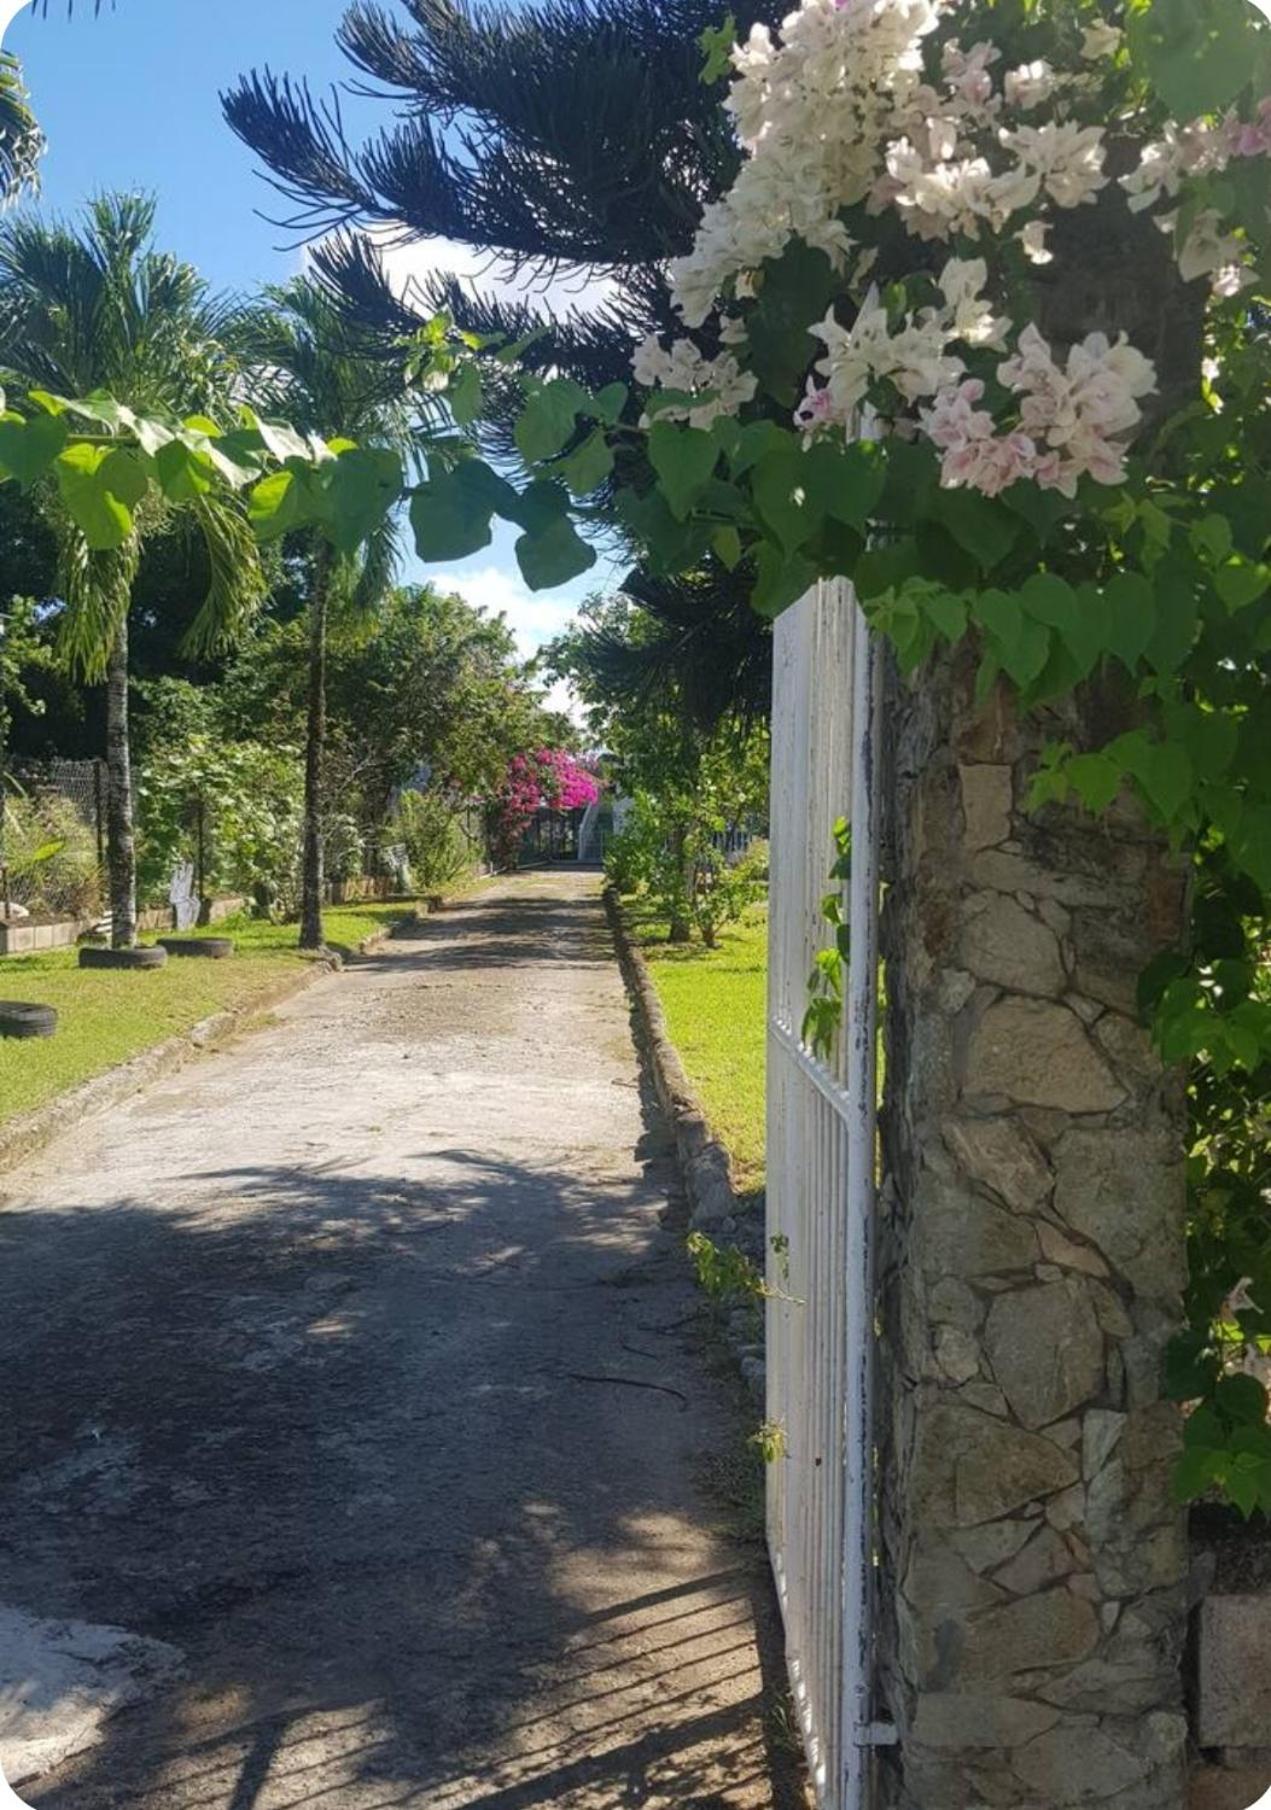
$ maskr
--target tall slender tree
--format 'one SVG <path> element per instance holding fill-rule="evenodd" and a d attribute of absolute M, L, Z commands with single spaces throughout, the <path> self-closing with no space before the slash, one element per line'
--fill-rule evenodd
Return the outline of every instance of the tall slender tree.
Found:
<path fill-rule="evenodd" d="M 148 413 L 213 414 L 226 409 L 235 374 L 222 340 L 231 315 L 192 267 L 153 247 L 154 201 L 140 195 L 111 195 L 93 200 L 80 227 L 17 216 L 0 224 L 0 373 L 6 381 L 82 398 L 104 388 L 117 403 Z M 129 717 L 129 609 L 144 539 L 165 527 L 166 506 L 142 505 L 129 538 L 113 552 L 93 551 L 63 505 L 61 488 L 76 481 L 74 467 L 59 466 L 58 486 L 50 483 L 41 496 L 59 540 L 59 589 L 65 604 L 62 645 L 71 664 L 88 680 L 105 680 L 107 689 L 108 861 L 113 945 L 126 950 L 136 943 L 136 867 Z M 206 600 L 190 631 L 192 643 L 208 648 L 231 641 L 262 602 L 265 589 L 255 541 L 238 504 L 210 492 L 191 495 L 187 505 L 208 547 L 211 576 Z"/>
<path fill-rule="evenodd" d="M 381 355 L 380 348 L 340 312 L 326 286 L 307 276 L 267 291 L 263 306 L 245 314 L 235 338 L 252 371 L 254 393 L 299 428 L 332 439 L 347 437 L 362 446 L 390 449 L 405 459 L 413 449 L 414 412 L 408 394 L 404 356 Z M 324 536 L 307 532 L 303 552 L 307 573 L 308 649 L 308 699 L 300 947 L 316 951 L 324 945 L 323 900 L 325 883 L 323 771 L 327 729 L 327 661 L 331 622 L 343 612 L 373 610 L 390 591 L 398 566 L 397 522 L 391 517 L 372 534 L 356 555 L 341 555 Z"/>
<path fill-rule="evenodd" d="M 245 76 L 224 100 L 229 124 L 268 166 L 286 224 L 303 237 L 325 235 L 313 258 L 355 319 L 388 335 L 409 331 L 421 314 L 444 308 L 465 328 L 518 340 L 537 333 L 524 357 L 531 369 L 564 371 L 593 388 L 628 377 L 635 339 L 674 326 L 664 263 L 689 249 L 702 204 L 729 185 L 738 155 L 713 88 L 703 85 L 701 35 L 727 12 L 726 0 L 542 0 L 516 7 L 499 0 L 400 0 L 400 13 L 370 0 L 355 0 L 337 38 L 356 73 L 352 87 L 396 104 L 398 119 L 361 146 L 349 141 L 338 96 L 319 97 L 302 81 L 267 70 Z M 639 586 L 652 639 L 632 654 L 631 683 L 640 683 L 652 662 L 700 668 L 687 690 L 710 712 L 719 702 L 766 707 L 769 630 L 752 612 L 736 608 L 741 581 L 711 564 L 692 582 L 658 581 Z M 442 272 L 419 279 L 405 296 L 388 293 L 364 232 L 401 243 L 439 236 L 460 242 L 533 279 L 523 301 L 476 292 Z M 607 299 L 586 307 L 572 303 L 568 271 L 606 279 Z M 773 0 L 745 0 L 731 9 L 743 34 L 754 20 L 776 21 L 785 9 Z M 562 308 L 551 312 L 535 298 L 555 281 Z M 494 451 L 511 445 L 506 421 L 492 435 Z M 616 645 L 607 650 L 611 665 L 625 655 Z"/>

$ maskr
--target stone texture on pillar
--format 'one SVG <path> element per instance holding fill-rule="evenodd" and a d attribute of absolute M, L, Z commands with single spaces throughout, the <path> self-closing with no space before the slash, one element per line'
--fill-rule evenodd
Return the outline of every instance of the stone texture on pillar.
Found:
<path fill-rule="evenodd" d="M 1187 1567 L 1185 1520 L 1168 1495 L 1179 1435 L 1178 1411 L 1162 1400 L 1163 1350 L 1180 1322 L 1184 1275 L 1183 1091 L 1178 1077 L 1162 1068 L 1135 1015 L 1136 979 L 1153 955 L 1181 940 L 1187 903 L 1184 871 L 1127 800 L 1098 822 L 1066 807 L 1027 813 L 1027 786 L 1045 739 L 1096 747 L 1129 721 L 1127 704 L 1091 694 L 1048 718 L 1020 721 L 1004 690 L 974 705 L 974 660 L 967 649 L 892 687 L 894 785 L 884 926 L 888 1036 L 883 1138 L 880 1701 L 902 1738 L 881 1760 L 882 1801 L 896 1810 L 1052 1810 L 1095 1803 L 1111 1810 L 1182 1810 L 1185 1734 L 1180 1677 Z"/>

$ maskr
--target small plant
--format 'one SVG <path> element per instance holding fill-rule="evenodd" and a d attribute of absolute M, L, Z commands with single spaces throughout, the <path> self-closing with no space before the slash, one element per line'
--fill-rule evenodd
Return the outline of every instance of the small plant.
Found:
<path fill-rule="evenodd" d="M 784 1424 L 766 1419 L 751 1436 L 749 1441 L 759 1452 L 765 1464 L 770 1465 L 777 1463 L 787 1456 L 788 1448 L 788 1439 Z"/>
<path fill-rule="evenodd" d="M 703 1232 L 693 1232 L 688 1237 L 687 1246 L 700 1286 L 710 1299 L 718 1302 L 763 1300 L 769 1292 L 764 1278 L 754 1263 L 742 1252 L 734 1247 L 718 1245 Z"/>
<path fill-rule="evenodd" d="M 844 909 L 842 893 L 851 873 L 851 829 L 846 817 L 836 820 L 833 832 L 836 856 L 828 877 L 839 884 L 837 890 L 827 893 L 822 900 L 822 917 L 835 933 L 832 944 L 818 952 L 808 983 L 809 998 L 801 1029 L 803 1043 L 824 1062 L 832 1055 L 842 1022 L 844 981 L 850 958 L 850 927 Z"/>

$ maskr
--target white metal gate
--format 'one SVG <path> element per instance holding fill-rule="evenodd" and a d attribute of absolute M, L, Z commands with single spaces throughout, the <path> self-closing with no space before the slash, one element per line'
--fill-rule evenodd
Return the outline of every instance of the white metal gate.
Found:
<path fill-rule="evenodd" d="M 770 1297 L 767 1315 L 768 1417 L 783 1432 L 784 1454 L 768 1467 L 769 1540 L 784 1620 L 792 1686 L 821 1810 L 860 1810 L 866 1801 L 870 1745 L 887 1734 L 871 1725 L 871 1578 L 873 1569 L 872 1226 L 875 1184 L 878 837 L 879 658 L 849 586 L 838 580 L 820 585 L 776 622 L 774 662 L 767 1183 Z M 806 1048 L 800 1036 L 816 954 L 835 939 L 822 908 L 835 858 L 834 824 L 846 816 L 852 827 L 851 878 L 842 885 L 851 938 L 842 1025 L 835 1054 L 823 1061 Z"/>

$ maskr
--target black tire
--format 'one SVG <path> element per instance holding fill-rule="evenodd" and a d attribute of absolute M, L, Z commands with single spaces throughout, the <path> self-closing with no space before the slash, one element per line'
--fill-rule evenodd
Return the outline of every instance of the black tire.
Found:
<path fill-rule="evenodd" d="M 0 1000 L 0 1037 L 20 1039 L 50 1038 L 57 1031 L 58 1015 L 54 1008 L 40 1004 Z"/>
<path fill-rule="evenodd" d="M 164 937 L 159 939 L 160 946 L 174 957 L 186 957 L 219 960 L 227 959 L 234 954 L 235 946 L 232 939 L 213 937 Z"/>
<path fill-rule="evenodd" d="M 140 947 L 132 949 L 115 949 L 87 946 L 79 951 L 79 967 L 86 969 L 132 970 L 149 970 L 161 968 L 166 964 L 168 958 L 166 949 L 159 947 Z"/>

